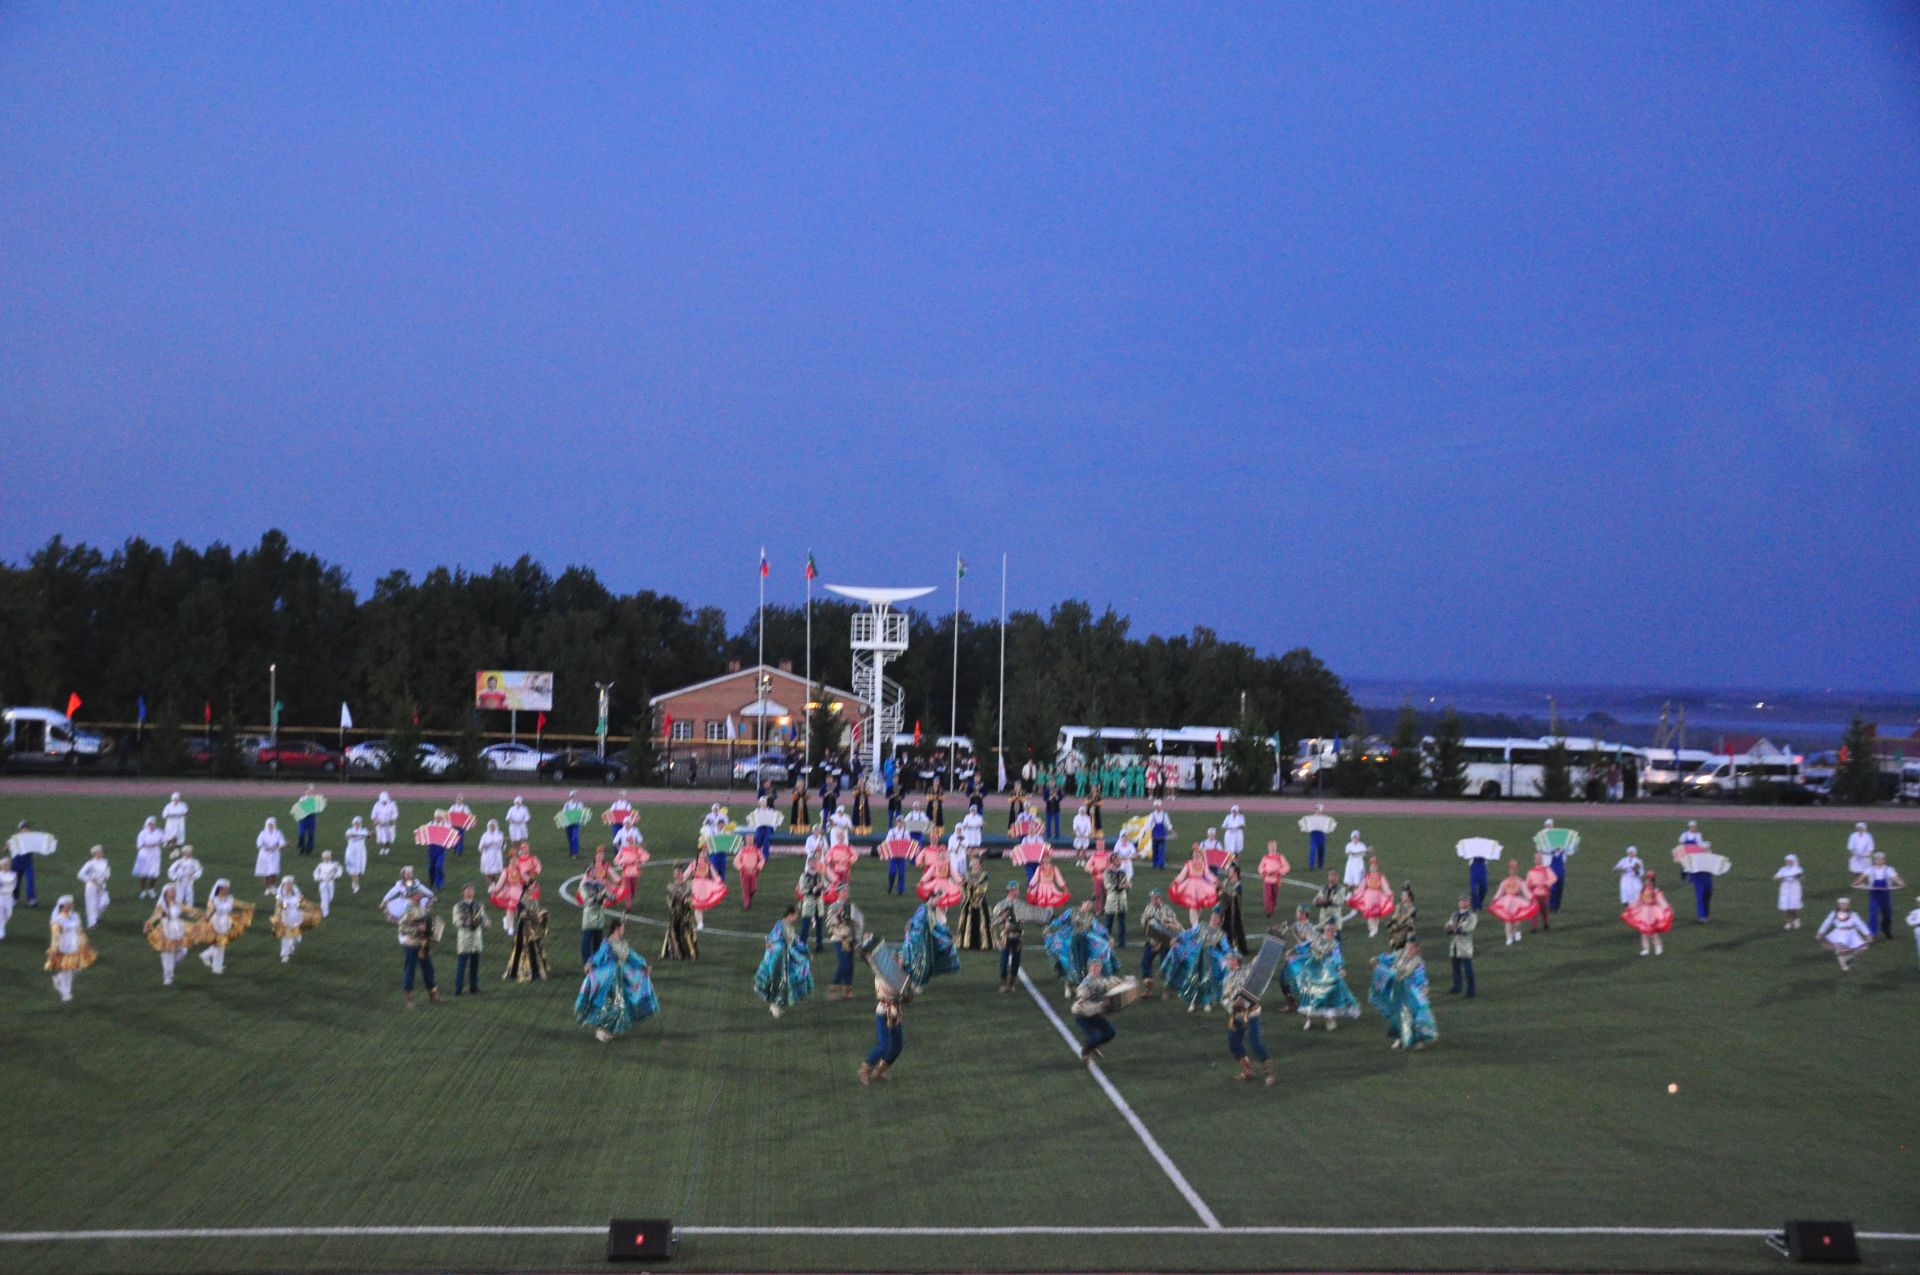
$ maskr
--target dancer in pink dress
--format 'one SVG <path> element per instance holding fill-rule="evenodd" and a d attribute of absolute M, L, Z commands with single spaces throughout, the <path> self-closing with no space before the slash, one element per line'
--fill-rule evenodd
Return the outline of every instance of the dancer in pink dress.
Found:
<path fill-rule="evenodd" d="M 1196 845 L 1187 863 L 1183 865 L 1168 889 L 1168 894 L 1173 902 L 1188 909 L 1191 926 L 1199 926 L 1202 916 L 1212 911 L 1218 900 L 1218 877 L 1208 865 L 1204 851 Z"/>
<path fill-rule="evenodd" d="M 1534 866 L 1530 868 L 1525 879 L 1527 888 L 1537 906 L 1531 919 L 1530 929 L 1549 930 L 1550 900 L 1555 880 L 1547 855 L 1538 853 Z"/>
<path fill-rule="evenodd" d="M 1640 934 L 1641 956 L 1663 954 L 1661 935 L 1672 928 L 1674 913 L 1664 894 L 1657 886 L 1655 873 L 1649 872 L 1644 876 L 1640 893 L 1637 899 L 1623 910 L 1620 918 Z"/>
<path fill-rule="evenodd" d="M 1361 881 L 1349 897 L 1348 905 L 1366 919 L 1369 937 L 1377 937 L 1381 920 L 1393 913 L 1395 905 L 1394 891 L 1379 865 L 1377 856 L 1369 856 L 1368 869 Z"/>
<path fill-rule="evenodd" d="M 1041 907 L 1050 908 L 1063 906 L 1072 899 L 1059 869 L 1053 862 L 1051 848 L 1042 851 L 1036 870 L 1027 887 L 1026 894 L 1028 902 Z"/>
<path fill-rule="evenodd" d="M 1501 881 L 1487 907 L 1487 911 L 1503 922 L 1506 946 L 1518 943 L 1522 936 L 1521 924 L 1537 915 L 1540 906 L 1518 871 L 1517 861 L 1509 860 L 1509 874 Z"/>
<path fill-rule="evenodd" d="M 691 907 L 695 910 L 695 931 L 704 929 L 704 913 L 717 906 L 728 894 L 728 886 L 715 872 L 707 856 L 696 854 L 690 864 L 677 875 L 689 886 Z"/>
<path fill-rule="evenodd" d="M 961 902 L 965 892 L 961 883 L 953 878 L 947 857 L 943 854 L 935 857 L 923 873 L 915 889 L 919 898 L 933 908 L 943 910 L 957 905 Z"/>

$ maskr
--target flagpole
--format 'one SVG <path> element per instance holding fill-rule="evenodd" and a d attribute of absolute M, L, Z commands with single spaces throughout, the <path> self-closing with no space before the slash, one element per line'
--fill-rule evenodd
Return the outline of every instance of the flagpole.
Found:
<path fill-rule="evenodd" d="M 1004 743 L 1005 678 L 1006 672 L 1006 601 L 1007 579 L 1007 554 L 1003 551 L 1002 585 L 1000 607 L 999 694 L 999 701 L 996 719 L 997 736 L 996 741 L 996 753 L 1001 773 L 1005 773 Z"/>
<path fill-rule="evenodd" d="M 766 690 L 764 667 L 764 599 L 767 570 L 765 548 L 761 548 L 761 568 L 758 574 L 759 592 L 758 648 L 756 674 L 757 752 L 764 754 L 764 733 Z"/>
<path fill-rule="evenodd" d="M 814 575 L 813 556 L 809 549 L 806 568 L 805 657 L 806 693 L 803 699 L 804 754 L 801 781 L 804 786 L 811 774 L 811 724 L 815 692 L 811 677 L 811 612 L 812 580 Z"/>
<path fill-rule="evenodd" d="M 958 728 L 957 719 L 957 678 L 961 619 L 960 600 L 961 559 L 956 555 L 955 587 L 952 675 L 950 694 L 950 706 L 949 765 L 946 779 L 950 788 L 954 784 Z"/>

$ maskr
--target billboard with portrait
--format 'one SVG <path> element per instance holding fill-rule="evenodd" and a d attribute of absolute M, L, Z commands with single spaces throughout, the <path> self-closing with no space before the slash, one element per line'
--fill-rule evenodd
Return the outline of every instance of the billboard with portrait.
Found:
<path fill-rule="evenodd" d="M 482 670 L 476 673 L 475 694 L 476 709 L 488 710 L 551 711 L 553 704 L 553 674 L 549 672 Z"/>

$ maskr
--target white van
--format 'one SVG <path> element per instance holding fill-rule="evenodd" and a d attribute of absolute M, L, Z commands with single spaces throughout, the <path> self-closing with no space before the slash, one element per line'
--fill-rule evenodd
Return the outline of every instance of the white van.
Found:
<path fill-rule="evenodd" d="M 48 708 L 16 707 L 0 710 L 0 765 L 9 768 L 44 768 L 94 763 L 110 749 L 107 741 L 93 733 L 77 729 L 66 714 Z"/>
<path fill-rule="evenodd" d="M 1756 784 L 1800 785 L 1801 781 L 1801 762 L 1789 755 L 1770 755 L 1760 758 L 1747 753 L 1729 757 L 1723 755 L 1699 768 L 1684 781 L 1684 790 L 1688 795 L 1710 797 L 1737 792 Z"/>
<path fill-rule="evenodd" d="M 1900 804 L 1920 802 L 1920 761 L 1906 761 L 1902 766 L 1898 798 Z"/>
<path fill-rule="evenodd" d="M 1640 791 L 1649 794 L 1666 794 L 1680 789 L 1687 779 L 1701 768 L 1714 762 L 1715 755 L 1705 750 L 1696 749 L 1649 748 L 1644 751 L 1645 762 L 1640 778 Z"/>

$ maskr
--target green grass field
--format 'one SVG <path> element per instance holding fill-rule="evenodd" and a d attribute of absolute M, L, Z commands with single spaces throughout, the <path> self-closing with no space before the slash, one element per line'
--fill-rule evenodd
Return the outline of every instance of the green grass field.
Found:
<path fill-rule="evenodd" d="M 1358 1269 L 1761 1270 L 1781 1264 L 1752 1236 L 1252 1235 L 1247 1227 L 1530 1227 L 1771 1228 L 1789 1217 L 1851 1217 L 1866 1231 L 1920 1233 L 1920 1129 L 1912 1086 L 1920 976 L 1906 928 L 1844 976 L 1810 933 L 1844 882 L 1845 816 L 1829 824 L 1703 823 L 1736 870 L 1720 882 L 1713 925 L 1678 924 L 1663 959 L 1639 960 L 1635 935 L 1618 921 L 1612 862 L 1629 840 L 1663 864 L 1677 820 L 1591 821 L 1554 932 L 1505 949 L 1491 917 L 1481 929 L 1478 1001 L 1450 998 L 1439 926 L 1466 877 L 1451 844 L 1472 833 L 1526 845 L 1530 820 L 1371 817 L 1358 823 L 1396 880 L 1411 878 L 1422 896 L 1441 1041 L 1417 1056 L 1388 1051 L 1376 1017 L 1308 1036 L 1276 1012 L 1266 1022 L 1283 1081 L 1273 1090 L 1234 1084 L 1221 1020 L 1156 1001 L 1120 1014 L 1105 1073 L 1226 1229 L 1194 1235 L 1200 1219 L 1028 995 L 998 996 L 991 954 L 971 954 L 908 1012 L 906 1052 L 891 1083 L 862 1090 L 853 1074 L 872 1037 L 871 1000 L 810 1000 L 776 1023 L 750 991 L 758 941 L 709 935 L 697 965 L 653 962 L 661 1014 L 610 1047 L 573 1025 L 578 919 L 558 905 L 551 949 L 561 976 L 536 986 L 503 985 L 504 945 L 493 930 L 481 997 L 403 1012 L 395 935 L 373 906 L 403 862 L 424 866 L 423 852 L 405 844 L 283 966 L 264 923 L 233 947 L 222 979 L 190 959 L 164 989 L 129 875 L 134 831 L 157 802 L 0 792 L 0 820 L 32 819 L 63 842 L 40 876 L 41 912 L 18 911 L 0 952 L 7 1015 L 0 1075 L 11 1169 L 3 1231 L 313 1227 L 579 1227 L 583 1232 L 539 1235 L 129 1238 L 0 1244 L 0 1269 L 27 1271 L 542 1269 L 599 1267 L 606 1218 L 663 1214 L 692 1229 L 675 1266 L 688 1269 Z M 111 849 L 115 901 L 94 940 L 102 955 L 62 1006 L 41 971 L 48 909 L 95 840 Z M 254 896 L 252 838 L 265 814 L 284 815 L 292 794 L 263 788 L 259 799 L 196 800 L 189 831 L 203 858 Z M 1177 1228 L 1163 1234 L 773 1235 L 726 1231 L 727 1227 Z M 1808 928 L 1781 932 L 1770 874 L 1789 850 L 1809 865 Z M 710 925 L 763 932 L 798 869 L 779 859 L 749 921 L 729 898 Z M 642 812 L 655 858 L 690 845 L 699 810 L 680 806 Z M 881 868 L 865 861 L 855 874 L 870 925 L 896 935 L 910 909 L 880 898 Z M 1920 877 L 1920 827 L 1877 828 L 1893 863 Z M 1302 874 L 1305 849 L 1290 819 L 1253 818 L 1250 848 L 1276 834 Z M 552 889 L 568 865 L 543 803 L 534 825 Z M 1920 1265 L 1920 1243 L 1866 1242 L 1870 1268 Z M 1349 927 L 1349 979 L 1360 996 L 1375 943 Z M 369 801 L 356 792 L 322 818 L 323 846 Z M 660 916 L 664 872 L 648 871 L 644 912 Z M 1030 943 L 1029 968 L 1056 1005 L 1061 994 Z M 451 885 L 475 878 L 473 855 L 450 870 Z M 286 855 L 306 889 L 313 863 Z M 424 809 L 403 805 L 403 837 Z"/>

